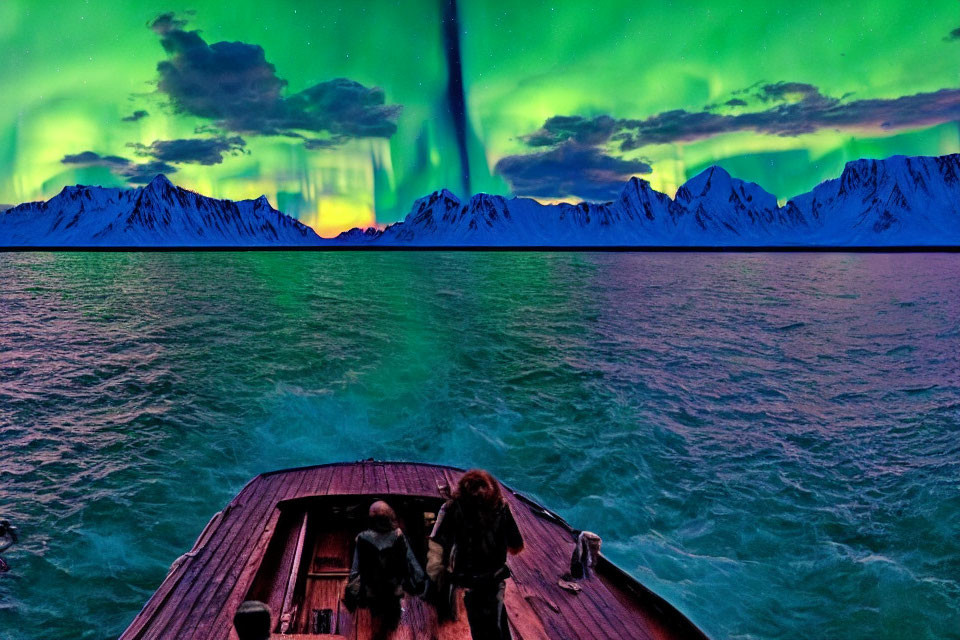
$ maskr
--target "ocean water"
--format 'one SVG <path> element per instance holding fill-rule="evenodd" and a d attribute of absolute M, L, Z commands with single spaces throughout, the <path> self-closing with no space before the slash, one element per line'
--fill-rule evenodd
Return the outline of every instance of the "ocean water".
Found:
<path fill-rule="evenodd" d="M 254 474 L 277 468 L 370 457 L 481 466 L 566 517 L 575 526 L 599 532 L 609 557 L 680 608 L 714 638 L 960 638 L 960 255 L 432 253 L 0 253 L 0 513 L 20 526 L 23 542 L 6 556 L 13 570 L 0 576 L 0 639 L 114 638 L 121 632 L 208 521 Z"/>

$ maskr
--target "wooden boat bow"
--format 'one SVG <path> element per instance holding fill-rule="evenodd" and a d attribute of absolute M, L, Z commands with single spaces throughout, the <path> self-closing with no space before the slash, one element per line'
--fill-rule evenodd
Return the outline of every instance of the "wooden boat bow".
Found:
<path fill-rule="evenodd" d="M 268 602 L 275 617 L 275 637 L 302 638 L 368 638 L 369 616 L 362 609 L 352 615 L 339 603 L 349 566 L 350 546 L 369 504 L 376 499 L 388 500 L 399 513 L 412 544 L 428 531 L 422 517 L 442 505 L 439 486 L 455 487 L 462 470 L 434 464 L 372 461 L 337 463 L 264 473 L 251 480 L 232 501 L 212 518 L 191 550 L 175 561 L 165 579 L 119 640 L 188 639 L 218 640 L 235 639 L 231 619 L 242 601 L 253 598 Z M 525 551 L 507 560 L 514 578 L 508 580 L 505 601 L 514 637 L 523 640 L 558 640 L 584 638 L 658 640 L 679 638 L 706 639 L 705 635 L 678 610 L 600 555 L 595 577 L 581 584 L 582 592 L 574 594 L 557 586 L 558 578 L 568 570 L 576 532 L 563 518 L 504 486 L 504 493 L 526 542 Z M 439 623 L 431 606 L 408 596 L 401 624 L 392 639 L 468 640 L 470 636 L 464 617 L 458 622 Z"/>

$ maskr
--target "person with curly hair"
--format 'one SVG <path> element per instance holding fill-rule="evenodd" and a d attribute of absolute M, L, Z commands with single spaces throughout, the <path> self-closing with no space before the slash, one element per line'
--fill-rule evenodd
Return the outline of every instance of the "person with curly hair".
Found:
<path fill-rule="evenodd" d="M 474 468 L 463 475 L 453 496 L 441 509 L 431 536 L 431 553 L 428 559 L 428 573 L 436 583 L 448 579 L 455 586 L 465 590 L 464 601 L 473 640 L 506 640 L 511 638 L 504 602 L 505 580 L 511 576 L 506 563 L 507 555 L 521 552 L 525 543 L 510 509 L 502 494 L 500 483 L 488 472 Z"/>

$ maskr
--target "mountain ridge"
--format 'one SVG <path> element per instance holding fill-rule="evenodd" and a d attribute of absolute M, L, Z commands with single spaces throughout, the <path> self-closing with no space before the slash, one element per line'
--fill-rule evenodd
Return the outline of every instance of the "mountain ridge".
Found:
<path fill-rule="evenodd" d="M 384 246 L 523 246 L 670 247 L 777 246 L 787 247 L 900 246 L 960 246 L 960 153 L 941 156 L 894 156 L 884 159 L 861 159 L 847 162 L 841 175 L 779 205 L 775 196 L 756 184 L 733 177 L 718 165 L 707 168 L 682 184 L 673 198 L 652 188 L 649 182 L 637 177 L 629 178 L 617 199 L 610 202 L 542 205 L 534 200 L 477 194 L 465 202 L 444 190 L 419 199 L 405 219 L 381 229 L 350 229 L 333 240 L 346 245 L 357 243 Z"/>
<path fill-rule="evenodd" d="M 406 218 L 383 228 L 353 228 L 333 238 L 321 238 L 309 227 L 273 208 L 266 197 L 237 201 L 210 198 L 176 186 L 161 174 L 135 190 L 71 185 L 46 202 L 24 203 L 0 213 L 0 247 L 328 247 L 337 248 L 414 247 L 702 247 L 835 247 L 960 246 L 960 153 L 942 156 L 893 156 L 882 160 L 862 159 L 848 162 L 841 174 L 779 205 L 776 197 L 755 183 L 735 178 L 719 166 L 708 167 L 682 184 L 672 199 L 637 176 L 626 181 L 618 197 L 612 201 L 546 204 L 531 199 L 479 193 L 463 200 L 445 188 L 416 200 Z"/>
<path fill-rule="evenodd" d="M 0 213 L 0 246 L 99 247 L 162 247 L 307 246 L 319 243 L 321 239 L 311 228 L 273 208 L 264 195 L 252 200 L 233 201 L 210 198 L 174 185 L 163 174 L 159 174 L 144 187 L 126 189 L 69 185 L 48 201 L 22 204 Z"/>

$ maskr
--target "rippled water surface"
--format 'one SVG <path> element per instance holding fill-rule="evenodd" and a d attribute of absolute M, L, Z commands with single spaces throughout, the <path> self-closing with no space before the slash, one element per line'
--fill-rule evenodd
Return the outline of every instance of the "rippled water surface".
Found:
<path fill-rule="evenodd" d="M 608 556 L 682 609 L 714 638 L 960 638 L 960 255 L 725 254 L 221 253 L 112 254 L 0 254 L 0 512 L 21 526 L 23 543 L 6 556 L 14 570 L 0 577 L 0 638 L 109 638 L 118 635 L 214 514 L 258 471 L 371 457 L 484 466 L 581 527 L 601 533 Z"/>

